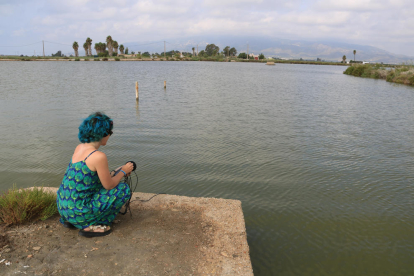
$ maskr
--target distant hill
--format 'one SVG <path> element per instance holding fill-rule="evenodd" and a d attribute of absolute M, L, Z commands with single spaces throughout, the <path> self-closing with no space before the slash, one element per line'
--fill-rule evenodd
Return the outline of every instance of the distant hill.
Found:
<path fill-rule="evenodd" d="M 167 51 L 176 50 L 192 52 L 191 48 L 199 45 L 199 51 L 204 50 L 207 43 L 213 43 L 219 46 L 221 51 L 226 46 L 235 47 L 239 53 L 247 51 L 247 43 L 249 47 L 249 53 L 259 54 L 262 53 L 267 57 L 272 57 L 286 59 L 294 59 L 315 60 L 318 58 L 328 61 L 341 61 L 344 54 L 348 60 L 354 59 L 353 50 L 357 51 L 356 56 L 356 60 L 362 61 L 391 63 L 398 64 L 404 62 L 414 62 L 414 57 L 394 54 L 376 47 L 364 45 L 350 44 L 338 42 L 329 42 L 325 41 L 317 42 L 257 37 L 238 37 L 218 36 L 216 37 L 211 37 L 185 38 L 169 40 L 167 44 Z M 163 43 L 149 44 L 151 41 L 137 42 L 124 43 L 125 46 L 137 44 L 147 44 L 140 47 L 142 51 L 157 52 L 159 53 L 163 51 Z"/>

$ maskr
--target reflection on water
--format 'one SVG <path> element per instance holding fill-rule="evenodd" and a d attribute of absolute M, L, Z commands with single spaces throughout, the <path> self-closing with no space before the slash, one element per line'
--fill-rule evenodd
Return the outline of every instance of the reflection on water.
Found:
<path fill-rule="evenodd" d="M 102 150 L 108 155 L 111 168 L 133 159 L 138 164 L 139 190 L 143 192 L 163 192 L 180 195 L 229 198 L 242 200 L 250 249 L 255 275 L 410 275 L 414 270 L 413 199 L 414 151 L 413 88 L 376 80 L 355 78 L 343 75 L 344 67 L 300 65 L 286 65 L 266 66 L 262 64 L 192 62 L 95 62 L 81 63 L 35 62 L 0 62 L 0 69 L 0 164 L 1 190 L 5 190 L 15 183 L 22 188 L 34 185 L 58 186 L 77 142 L 77 129 L 82 119 L 95 110 L 105 111 L 114 121 L 114 134 Z M 134 85 L 139 82 L 139 103 L 135 102 Z M 164 79 L 168 85 L 168 89 L 163 88 Z"/>

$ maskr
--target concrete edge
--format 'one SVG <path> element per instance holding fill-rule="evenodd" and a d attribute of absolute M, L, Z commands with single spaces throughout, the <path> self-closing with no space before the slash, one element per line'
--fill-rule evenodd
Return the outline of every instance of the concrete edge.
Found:
<path fill-rule="evenodd" d="M 212 244 L 208 247 L 198 248 L 206 259 L 200 260 L 199 271 L 200 275 L 253 275 L 253 271 L 250 258 L 244 217 L 242 209 L 242 203 L 238 200 L 214 198 L 192 197 L 164 194 L 156 196 L 148 202 L 142 203 L 138 200 L 146 200 L 156 194 L 135 192 L 132 196 L 131 201 L 131 209 L 151 210 L 171 210 L 175 211 L 180 209 L 191 210 L 201 212 L 201 216 L 203 221 L 202 226 L 211 229 L 212 237 Z M 59 188 L 47 187 L 43 187 L 45 191 L 56 193 Z"/>

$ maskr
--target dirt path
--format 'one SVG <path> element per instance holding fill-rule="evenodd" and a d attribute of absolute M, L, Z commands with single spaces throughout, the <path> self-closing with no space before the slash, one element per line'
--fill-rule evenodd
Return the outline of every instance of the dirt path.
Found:
<path fill-rule="evenodd" d="M 0 262 L 0 275 L 166 275 L 253 275 L 250 261 L 243 219 L 241 228 L 240 221 L 237 221 L 235 209 L 241 209 L 240 201 L 230 200 L 193 198 L 165 195 L 161 195 L 146 203 L 136 201 L 131 204 L 132 215 L 118 215 L 110 235 L 98 238 L 85 238 L 78 235 L 78 231 L 64 228 L 58 221 L 58 215 L 44 221 L 39 221 L 29 225 L 3 228 L 0 237 Z M 150 194 L 135 193 L 133 197 L 150 198 Z M 233 229 L 228 227 L 233 224 Z"/>

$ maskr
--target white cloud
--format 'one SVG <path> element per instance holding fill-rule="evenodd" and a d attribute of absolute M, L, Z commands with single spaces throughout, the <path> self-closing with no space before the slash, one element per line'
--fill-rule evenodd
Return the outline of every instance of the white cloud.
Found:
<path fill-rule="evenodd" d="M 12 15 L 13 11 L 13 9 L 12 5 L 8 4 L 0 4 L 0 16 L 7 16 Z"/>
<path fill-rule="evenodd" d="M 13 31 L 13 36 L 24 36 L 26 32 L 26 30 L 22 29 L 17 30 Z"/>
<path fill-rule="evenodd" d="M 5 0 L 0 6 L 0 24 L 10 26 L 13 37 L 31 33 L 38 39 L 47 37 L 65 43 L 90 37 L 96 42 L 103 41 L 109 33 L 119 42 L 125 41 L 156 40 L 190 36 L 254 35 L 292 39 L 309 39 L 342 40 L 350 43 L 365 44 L 382 47 L 386 49 L 398 49 L 402 53 L 409 54 L 414 38 L 414 7 L 409 0 L 295 0 L 288 1 L 280 0 L 207 0 L 203 1 L 185 0 L 64 0 L 37 0 L 22 2 Z M 399 44 L 398 48 L 392 44 Z"/>

